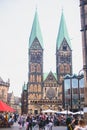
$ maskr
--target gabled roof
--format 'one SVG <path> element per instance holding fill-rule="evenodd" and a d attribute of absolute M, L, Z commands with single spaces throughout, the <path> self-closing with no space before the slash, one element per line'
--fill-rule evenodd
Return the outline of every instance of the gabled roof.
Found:
<path fill-rule="evenodd" d="M 10 84 L 8 79 L 8 82 L 4 82 L 4 81 L 0 76 L 0 85 L 2 85 L 6 87 L 9 87 Z"/>
<path fill-rule="evenodd" d="M 56 43 L 56 48 L 59 49 L 62 43 L 64 38 L 65 38 L 70 48 L 71 48 L 71 44 L 70 39 L 68 33 L 66 24 L 65 19 L 63 12 L 64 11 L 62 11 L 60 23 L 59 28 L 59 30 Z"/>
<path fill-rule="evenodd" d="M 49 73 L 43 73 L 43 79 L 44 81 L 47 77 Z"/>
<path fill-rule="evenodd" d="M 51 74 L 55 77 L 56 81 L 57 80 L 57 76 L 56 73 L 52 73 L 51 71 L 48 73 L 44 73 L 43 76 L 43 80 L 47 80 L 46 79 L 50 73 Z"/>
<path fill-rule="evenodd" d="M 38 17 L 37 10 L 36 10 L 34 18 L 31 32 L 29 40 L 29 46 L 30 48 L 35 38 L 36 38 L 36 36 L 39 41 L 43 49 L 43 40 L 41 31 L 39 22 Z"/>

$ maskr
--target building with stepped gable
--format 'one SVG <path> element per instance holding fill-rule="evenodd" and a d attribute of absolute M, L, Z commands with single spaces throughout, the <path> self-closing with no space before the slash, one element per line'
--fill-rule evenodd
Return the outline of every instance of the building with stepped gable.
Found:
<path fill-rule="evenodd" d="M 56 43 L 53 44 L 56 44 L 56 56 L 55 55 L 56 60 L 56 73 L 55 73 L 51 71 L 49 73 L 45 73 L 43 72 L 43 68 L 44 60 L 43 62 L 44 52 L 44 41 L 42 36 L 41 29 L 38 16 L 37 10 L 36 10 L 34 18 L 30 35 L 29 40 L 28 60 L 28 80 L 27 84 L 25 84 L 23 85 L 22 96 L 22 113 L 38 113 L 42 111 L 42 110 L 49 109 L 59 110 L 63 108 L 64 102 L 64 94 L 63 77 L 67 74 L 72 75 L 72 51 L 71 44 L 67 29 L 64 13 L 62 12 L 61 16 L 60 23 L 57 36 Z"/>

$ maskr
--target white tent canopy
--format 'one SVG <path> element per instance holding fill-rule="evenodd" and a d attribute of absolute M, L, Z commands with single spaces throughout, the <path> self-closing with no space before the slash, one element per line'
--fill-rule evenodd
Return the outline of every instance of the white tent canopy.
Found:
<path fill-rule="evenodd" d="M 74 113 L 68 110 L 63 110 L 65 111 L 56 112 L 59 114 L 72 114 Z"/>
<path fill-rule="evenodd" d="M 57 111 L 49 109 L 48 110 L 44 110 L 41 112 L 46 113 L 57 113 Z"/>
<path fill-rule="evenodd" d="M 84 111 L 77 111 L 79 112 L 74 112 L 74 115 L 78 114 L 79 115 L 83 115 L 84 113 Z"/>

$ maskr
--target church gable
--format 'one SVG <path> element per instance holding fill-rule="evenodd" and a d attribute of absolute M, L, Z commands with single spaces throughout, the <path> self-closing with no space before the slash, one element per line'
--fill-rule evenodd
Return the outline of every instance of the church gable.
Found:
<path fill-rule="evenodd" d="M 51 71 L 46 78 L 45 81 L 46 82 L 57 82 L 56 77 Z"/>
<path fill-rule="evenodd" d="M 30 48 L 31 49 L 42 50 L 41 44 L 40 43 L 37 38 L 35 38 Z"/>
<path fill-rule="evenodd" d="M 47 99 L 50 100 L 54 99 L 52 100 L 57 99 L 58 95 L 58 85 L 56 77 L 57 77 L 56 74 L 55 74 L 50 71 L 44 81 L 43 94 L 43 99 Z"/>
<path fill-rule="evenodd" d="M 64 38 L 61 45 L 59 49 L 61 51 L 70 51 L 71 49 L 68 43 L 67 44 L 67 40 Z"/>

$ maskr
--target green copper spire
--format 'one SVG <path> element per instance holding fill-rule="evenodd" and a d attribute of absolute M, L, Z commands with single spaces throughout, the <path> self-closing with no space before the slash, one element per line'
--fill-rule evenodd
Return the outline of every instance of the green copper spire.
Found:
<path fill-rule="evenodd" d="M 65 20 L 64 15 L 62 10 L 62 13 L 60 23 L 59 30 L 56 43 L 56 47 L 59 49 L 61 45 L 64 38 L 65 38 L 70 48 L 71 48 L 71 44 L 68 33 Z"/>
<path fill-rule="evenodd" d="M 31 46 L 33 41 L 34 41 L 34 40 L 36 37 L 39 41 L 43 49 L 43 40 L 42 36 L 39 22 L 38 17 L 37 10 L 36 10 L 33 23 L 31 32 L 29 40 L 29 46 Z"/>
<path fill-rule="evenodd" d="M 22 86 L 22 91 L 27 90 L 27 84 L 24 83 L 23 88 Z"/>

